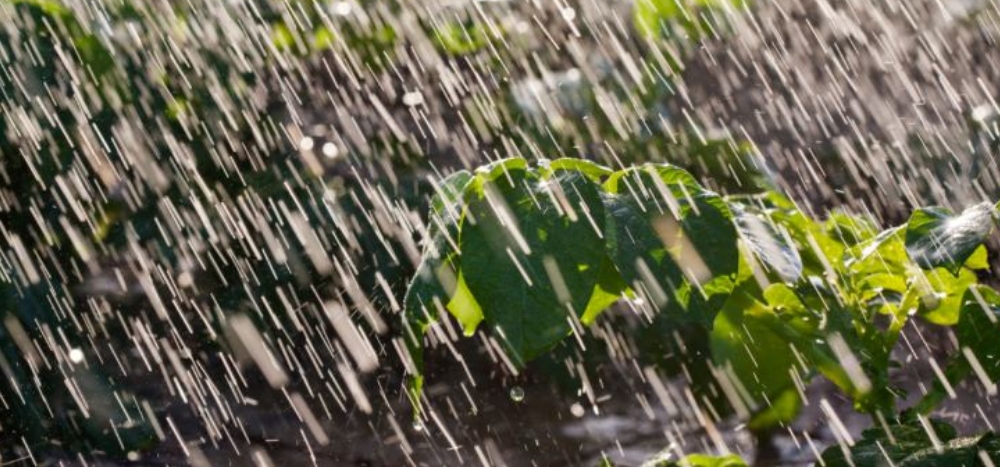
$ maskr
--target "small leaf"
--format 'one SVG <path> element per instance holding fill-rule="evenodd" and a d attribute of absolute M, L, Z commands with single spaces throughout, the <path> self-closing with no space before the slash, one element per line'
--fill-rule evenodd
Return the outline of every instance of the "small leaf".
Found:
<path fill-rule="evenodd" d="M 691 454 L 675 462 L 668 462 L 664 464 L 653 464 L 656 465 L 665 465 L 669 467 L 746 467 L 747 465 L 739 456 L 732 454 L 718 456 L 714 456 L 702 454 Z"/>
<path fill-rule="evenodd" d="M 965 295 L 968 288 L 977 283 L 977 276 L 968 269 L 961 269 L 954 275 L 941 267 L 918 275 L 913 281 L 913 285 L 921 299 L 918 314 L 932 323 L 939 325 L 951 326 L 958 322 Z"/>
<path fill-rule="evenodd" d="M 783 280 L 787 282 L 796 282 L 803 272 L 802 260 L 797 250 L 787 242 L 785 238 L 778 233 L 773 224 L 768 221 L 764 217 L 750 212 L 745 206 L 736 203 L 730 205 L 740 237 L 749 247 L 758 259 L 769 271 L 773 271 Z"/>
<path fill-rule="evenodd" d="M 964 266 L 972 270 L 984 270 L 989 269 L 988 251 L 985 246 L 981 244 L 965 262 Z"/>
<path fill-rule="evenodd" d="M 992 230 L 994 210 L 990 204 L 982 203 L 967 209 L 958 216 L 954 216 L 947 210 L 940 208 L 923 208 L 915 210 L 911 216 L 906 228 L 906 249 L 911 259 L 925 269 L 944 267 L 955 274 L 985 240 Z"/>
<path fill-rule="evenodd" d="M 461 204 L 462 195 L 472 179 L 472 175 L 465 171 L 459 171 L 445 178 L 436 188 L 437 192 L 432 198 L 428 223 L 428 238 L 425 244 L 421 262 L 404 298 L 404 315 L 408 323 L 417 327 L 412 332 L 420 334 L 414 336 L 419 342 L 427 326 L 438 319 L 440 308 L 452 304 L 456 289 L 464 286 L 461 276 L 459 262 L 458 242 L 464 210 Z M 462 295 L 454 307 L 460 311 L 459 318 L 467 330 L 479 322 L 475 317 L 475 299 Z"/>
<path fill-rule="evenodd" d="M 868 219 L 863 217 L 852 215 L 842 211 L 837 211 L 830 214 L 825 224 L 829 235 L 836 239 L 848 247 L 854 246 L 875 237 L 878 233 L 873 223 Z"/>
<path fill-rule="evenodd" d="M 626 284 L 610 259 L 605 257 L 602 262 L 601 268 L 596 285 L 584 313 L 581 318 L 582 323 L 588 325 L 592 323 L 605 309 L 619 300 L 628 288 Z"/>

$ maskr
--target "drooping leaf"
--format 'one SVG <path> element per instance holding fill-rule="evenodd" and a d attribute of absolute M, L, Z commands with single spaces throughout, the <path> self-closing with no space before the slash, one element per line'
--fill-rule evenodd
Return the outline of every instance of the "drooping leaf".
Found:
<path fill-rule="evenodd" d="M 995 210 L 989 203 L 981 203 L 967 209 L 957 216 L 942 208 L 921 208 L 913 211 L 906 228 L 906 248 L 910 258 L 920 266 L 927 269 L 943 267 L 956 274 L 981 244 L 985 241 L 992 229 Z"/>
<path fill-rule="evenodd" d="M 418 335 L 412 336 L 419 340 L 427 325 L 436 320 L 441 308 L 446 306 L 451 302 L 457 288 L 463 285 L 460 276 L 458 241 L 464 211 L 463 200 L 463 193 L 472 180 L 472 175 L 466 171 L 459 171 L 445 178 L 436 188 L 437 193 L 432 197 L 428 222 L 428 231 L 421 262 L 404 298 L 404 313 L 408 322 L 418 327 L 412 331 Z M 461 312 L 459 318 L 467 329 L 474 326 L 477 322 L 474 311 Z M 464 311 L 474 307 L 474 301 L 464 296 L 460 301 Z"/>
<path fill-rule="evenodd" d="M 649 165 L 620 172 L 611 175 L 604 187 L 613 194 L 606 198 L 608 216 L 607 245 L 610 256 L 628 285 L 639 295 L 647 299 L 658 309 L 680 320 L 710 325 L 715 314 L 732 288 L 732 277 L 737 272 L 739 260 L 736 231 L 731 220 L 728 208 L 720 197 L 701 188 L 688 173 L 673 166 L 661 165 Z"/>
<path fill-rule="evenodd" d="M 598 185 L 581 173 L 558 169 L 546 180 L 515 161 L 479 172 L 481 196 L 469 202 L 468 211 L 475 223 L 465 222 L 461 236 L 462 270 L 468 288 L 481 306 L 484 318 L 494 336 L 503 344 L 515 364 L 522 365 L 546 351 L 571 332 L 571 314 L 579 318 L 583 317 L 599 279 L 605 254 L 600 234 L 603 230 L 604 214 Z"/>

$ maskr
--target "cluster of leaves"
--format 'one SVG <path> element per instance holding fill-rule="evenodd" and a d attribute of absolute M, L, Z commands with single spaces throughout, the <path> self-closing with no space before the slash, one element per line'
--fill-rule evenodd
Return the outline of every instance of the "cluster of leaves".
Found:
<path fill-rule="evenodd" d="M 765 429 L 794 419 L 802 402 L 802 387 L 818 374 L 826 377 L 854 400 L 856 409 L 883 423 L 901 421 L 895 402 L 903 392 L 891 384 L 892 352 L 906 322 L 915 315 L 935 325 L 954 326 L 961 350 L 945 369 L 951 385 L 979 367 L 993 381 L 1000 379 L 996 317 L 1000 294 L 977 283 L 975 270 L 987 268 L 985 241 L 992 230 L 996 209 L 985 202 L 956 215 L 943 208 L 916 209 L 907 224 L 881 231 L 868 219 L 839 212 L 819 223 L 777 192 L 724 197 L 704 188 L 687 172 L 671 165 L 651 164 L 615 171 L 582 160 L 562 159 L 531 166 L 523 159 L 507 159 L 478 169 L 475 173 L 459 172 L 443 180 L 432 204 L 423 259 L 406 295 L 405 316 L 412 359 L 411 395 L 419 408 L 423 340 L 443 314 L 451 313 L 470 336 L 483 326 L 515 370 L 545 353 L 573 332 L 579 333 L 613 303 L 627 298 L 638 312 L 679 325 L 700 327 L 708 333 L 714 377 L 731 408 L 755 429 Z M 945 390 L 937 386 L 910 415 L 931 412 Z"/>

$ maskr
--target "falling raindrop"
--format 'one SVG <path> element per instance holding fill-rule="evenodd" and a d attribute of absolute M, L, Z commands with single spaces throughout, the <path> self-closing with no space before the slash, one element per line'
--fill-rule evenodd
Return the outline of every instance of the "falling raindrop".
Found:
<path fill-rule="evenodd" d="M 338 157 L 340 151 L 338 147 L 335 143 L 331 142 L 325 142 L 322 147 L 322 152 L 325 157 L 329 159 L 334 159 Z"/>
<path fill-rule="evenodd" d="M 585 409 L 580 403 L 575 403 L 570 406 L 570 411 L 573 416 L 579 418 L 583 417 L 585 414 Z"/>
<path fill-rule="evenodd" d="M 74 348 L 70 350 L 68 355 L 71 362 L 75 363 L 79 363 L 83 361 L 84 357 L 83 351 L 78 348 Z"/>
<path fill-rule="evenodd" d="M 346 16 L 351 13 L 352 9 L 352 5 L 346 1 L 341 1 L 333 4 L 333 12 L 337 15 L 342 16 Z"/>
<path fill-rule="evenodd" d="M 413 91 L 405 93 L 402 99 L 404 105 L 412 107 L 423 104 L 424 100 L 423 94 L 419 91 Z"/>
<path fill-rule="evenodd" d="M 315 143 L 314 139 L 308 136 L 305 136 L 300 140 L 299 147 L 301 151 L 310 151 L 314 148 Z"/>
<path fill-rule="evenodd" d="M 525 397 L 525 392 L 523 388 L 519 386 L 513 386 L 509 391 L 509 395 L 511 399 L 515 402 L 522 402 Z"/>

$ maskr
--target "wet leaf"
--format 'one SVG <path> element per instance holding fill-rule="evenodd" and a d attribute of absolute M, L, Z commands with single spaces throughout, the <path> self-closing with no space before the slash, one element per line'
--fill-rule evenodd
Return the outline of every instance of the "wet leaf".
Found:
<path fill-rule="evenodd" d="M 582 174 L 570 171 L 556 171 L 547 181 L 514 163 L 496 167 L 480 172 L 482 197 L 469 202 L 468 211 L 475 224 L 465 223 L 461 236 L 462 268 L 466 283 L 481 306 L 485 320 L 494 336 L 503 344 L 516 364 L 522 365 L 545 352 L 571 332 L 570 313 L 580 318 L 584 315 L 600 277 L 605 254 L 600 234 L 603 230 L 604 214 L 598 185 Z"/>
<path fill-rule="evenodd" d="M 767 219 L 751 212 L 743 206 L 738 204 L 731 204 L 730 208 L 733 213 L 740 237 L 749 247 L 759 261 L 767 270 L 776 274 L 783 280 L 787 282 L 794 282 L 800 277 L 803 271 L 802 260 L 798 252 L 776 229 Z"/>
<path fill-rule="evenodd" d="M 675 319 L 709 324 L 734 283 L 729 279 L 737 272 L 739 259 L 735 231 L 727 207 L 720 197 L 701 188 L 688 173 L 673 166 L 650 166 L 614 173 L 604 185 L 615 195 L 607 198 L 608 223 L 607 246 L 612 259 L 628 285 L 638 294 Z"/>
<path fill-rule="evenodd" d="M 946 423 L 936 420 L 927 420 L 923 422 L 917 420 L 904 424 L 893 424 L 888 427 L 888 433 L 880 428 L 867 429 L 863 434 L 863 438 L 850 448 L 847 455 L 840 446 L 833 446 L 822 453 L 822 462 L 829 467 L 878 467 L 886 465 L 913 467 L 952 466 L 984 466 L 984 458 L 994 463 L 1000 460 L 1000 437 L 992 433 L 971 437 L 957 438 L 955 429 Z"/>
<path fill-rule="evenodd" d="M 736 382 L 747 390 L 752 400 L 744 402 L 755 412 L 765 410 L 771 405 L 767 402 L 778 395 L 794 389 L 794 379 L 791 372 L 803 373 L 788 340 L 774 328 L 780 320 L 775 313 L 764 304 L 754 298 L 754 283 L 750 281 L 737 288 L 716 317 L 711 334 L 712 358 L 716 365 L 725 371 L 730 371 Z M 789 422 L 796 414 L 781 410 L 781 417 L 775 411 L 758 421 Z"/>
<path fill-rule="evenodd" d="M 967 209 L 957 216 L 942 208 L 921 208 L 914 211 L 906 227 L 906 248 L 910 258 L 920 266 L 927 269 L 943 266 L 955 275 L 981 244 L 985 241 L 992 229 L 995 210 L 989 203 L 983 203 Z"/>

